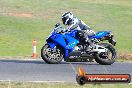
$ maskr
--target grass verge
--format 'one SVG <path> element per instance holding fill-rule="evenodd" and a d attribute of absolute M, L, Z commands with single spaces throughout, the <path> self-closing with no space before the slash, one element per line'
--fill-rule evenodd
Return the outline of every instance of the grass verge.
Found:
<path fill-rule="evenodd" d="M 75 83 L 39 83 L 25 82 L 0 82 L 0 88 L 132 88 L 132 84 L 87 84 L 83 86 L 81 86 Z"/>

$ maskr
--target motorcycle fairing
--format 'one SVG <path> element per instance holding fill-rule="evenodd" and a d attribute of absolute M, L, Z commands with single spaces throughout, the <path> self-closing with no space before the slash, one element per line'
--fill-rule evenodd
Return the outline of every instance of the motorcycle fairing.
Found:
<path fill-rule="evenodd" d="M 99 39 L 109 34 L 111 31 L 101 31 L 97 32 L 94 36 L 89 36 L 89 38 L 95 38 Z"/>
<path fill-rule="evenodd" d="M 52 50 L 56 45 L 56 43 L 50 42 L 46 43 L 49 45 Z"/>
<path fill-rule="evenodd" d="M 65 34 L 71 36 L 75 38 L 76 38 L 76 34 L 78 30 L 74 30 Z"/>
<path fill-rule="evenodd" d="M 55 34 L 57 35 L 51 35 L 47 40 L 48 45 L 49 44 L 52 49 L 56 46 L 57 43 L 59 46 L 60 44 L 61 48 L 62 46 L 65 52 L 65 53 L 64 56 L 65 54 L 64 58 L 67 58 L 69 54 L 69 50 L 71 53 L 78 42 L 79 43 L 80 42 L 76 39 L 70 36 L 69 35 L 69 34 L 64 35 L 60 34 Z"/>
<path fill-rule="evenodd" d="M 65 49 L 67 49 L 72 50 L 75 46 L 78 42 L 79 44 L 79 41 L 74 38 L 70 36 L 69 35 L 69 34 L 64 35 L 60 34 L 55 34 L 57 35 L 53 35 L 48 38 L 50 39 L 47 39 L 47 43 L 48 42 L 51 47 L 52 48 L 54 48 L 55 45 L 58 44 Z M 52 40 L 54 43 L 53 45 L 53 43 L 49 41 L 49 43 L 48 40 Z"/>
<path fill-rule="evenodd" d="M 78 45 L 79 41 L 72 37 L 68 35 L 65 35 L 66 40 L 68 43 L 66 47 L 66 49 L 73 50 L 73 49 L 76 45 L 77 43 Z"/>

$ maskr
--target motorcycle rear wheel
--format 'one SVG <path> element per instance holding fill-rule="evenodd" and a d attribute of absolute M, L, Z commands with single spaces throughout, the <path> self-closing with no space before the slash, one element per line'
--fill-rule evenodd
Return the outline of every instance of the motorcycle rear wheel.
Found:
<path fill-rule="evenodd" d="M 47 44 L 46 44 L 42 47 L 41 52 L 41 56 L 44 61 L 49 64 L 56 64 L 60 63 L 63 59 L 63 54 L 59 48 L 59 47 L 56 46 L 54 49 L 54 50 L 50 48 L 51 47 Z"/>
<path fill-rule="evenodd" d="M 107 50 L 108 48 L 108 52 L 104 53 L 96 54 L 95 57 L 95 61 L 100 64 L 103 65 L 110 65 L 114 63 L 116 59 L 117 55 L 116 57 L 116 51 L 113 47 L 113 46 L 107 43 L 104 43 L 100 44 L 100 45 L 106 48 Z M 110 57 L 110 55 L 111 55 L 111 56 Z"/>

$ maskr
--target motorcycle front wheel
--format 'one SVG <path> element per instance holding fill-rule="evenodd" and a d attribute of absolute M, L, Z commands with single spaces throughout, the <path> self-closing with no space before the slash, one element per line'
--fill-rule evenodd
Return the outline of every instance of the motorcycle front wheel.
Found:
<path fill-rule="evenodd" d="M 52 50 L 48 44 L 46 44 L 42 47 L 41 52 L 41 56 L 44 61 L 49 64 L 56 64 L 60 63 L 63 59 L 63 53 L 62 53 L 60 48 L 56 46 L 55 46 Z"/>
<path fill-rule="evenodd" d="M 113 47 L 113 46 L 107 43 L 101 43 L 103 44 L 98 44 L 106 48 L 108 50 L 105 52 L 103 52 L 95 55 L 95 61 L 100 64 L 103 65 L 110 65 L 114 63 L 116 59 L 117 55 L 116 57 L 116 51 Z"/>

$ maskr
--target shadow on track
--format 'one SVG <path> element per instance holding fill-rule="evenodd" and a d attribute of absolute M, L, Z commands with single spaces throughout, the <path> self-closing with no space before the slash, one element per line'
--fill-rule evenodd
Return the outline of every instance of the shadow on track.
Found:
<path fill-rule="evenodd" d="M 43 61 L 39 60 L 0 60 L 0 62 L 2 62 L 7 63 L 5 62 L 14 63 L 26 63 L 29 64 L 27 63 L 32 64 L 45 64 L 50 65 L 46 63 L 42 60 Z M 78 64 L 83 65 L 100 65 L 98 63 L 94 62 L 62 62 L 59 64 L 56 65 L 69 64 L 80 65 Z M 52 65 L 53 65 L 53 64 L 52 63 Z"/>
<path fill-rule="evenodd" d="M 0 62 L 4 62 L 7 63 L 5 62 L 14 63 L 23 63 L 36 64 L 47 64 L 45 62 L 36 60 L 37 61 L 32 61 L 26 60 L 28 61 L 24 60 L 0 60 Z"/>
<path fill-rule="evenodd" d="M 101 65 L 95 62 L 62 62 L 59 64 L 67 64 L 80 65 Z"/>

